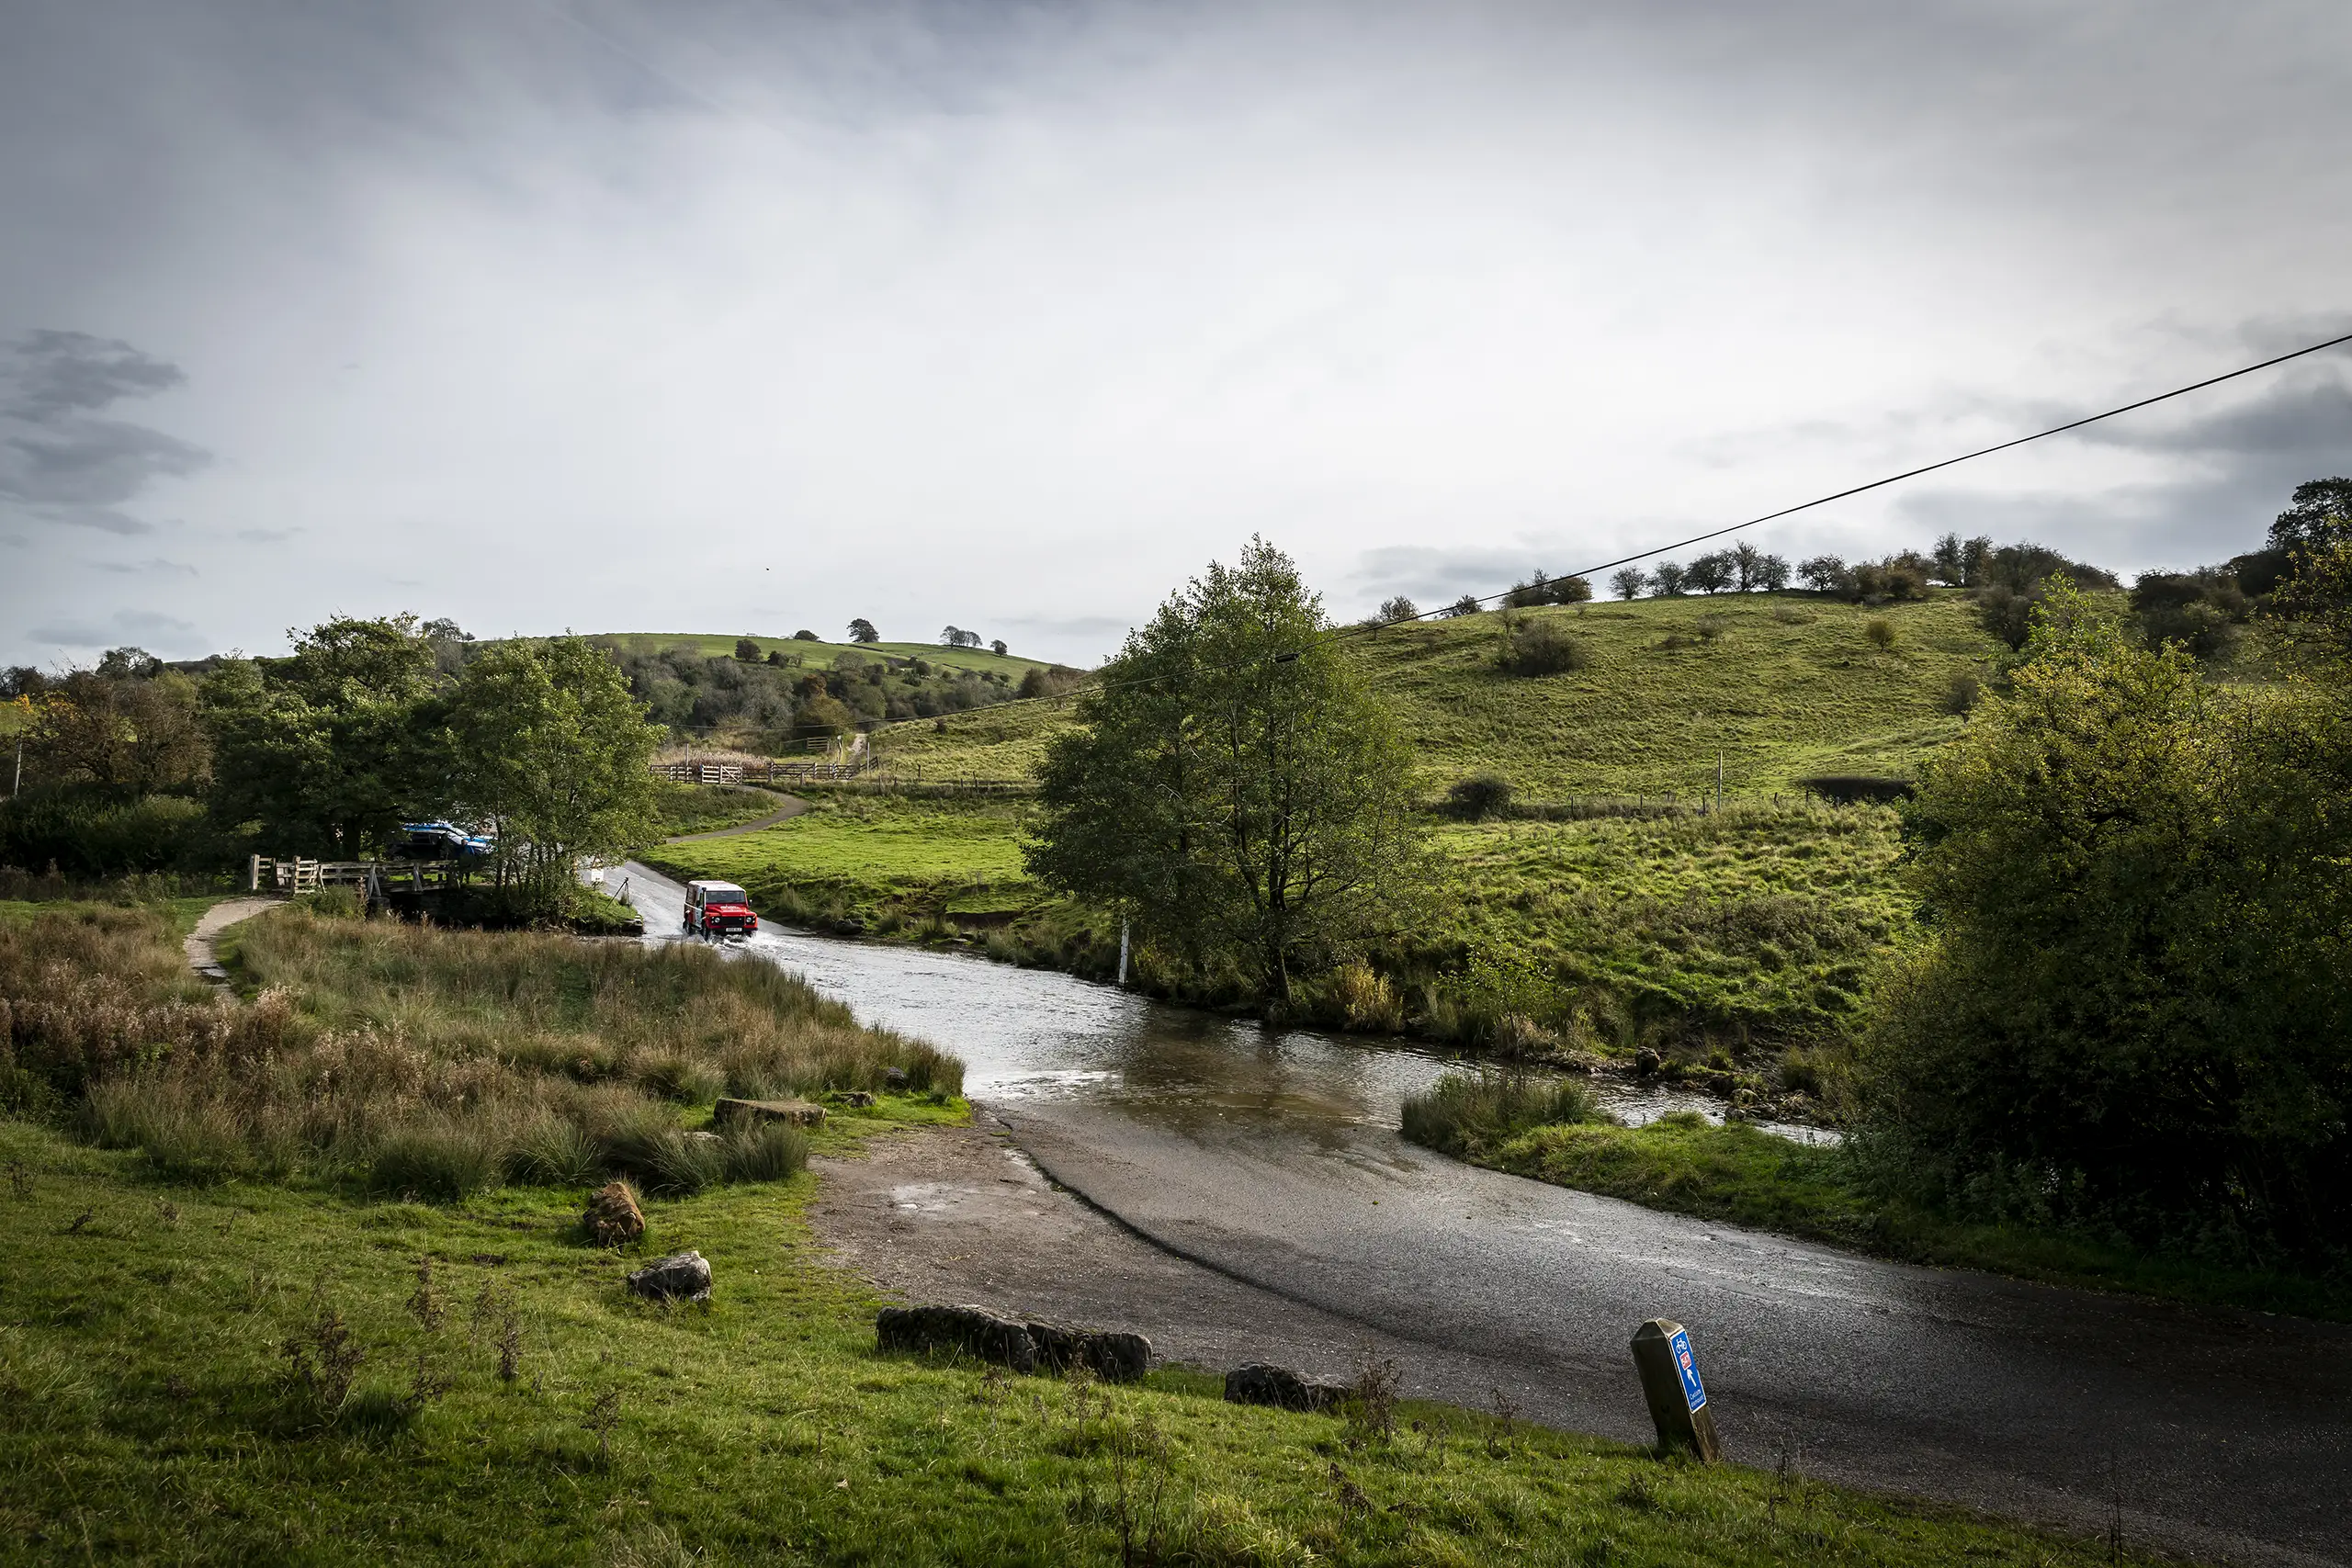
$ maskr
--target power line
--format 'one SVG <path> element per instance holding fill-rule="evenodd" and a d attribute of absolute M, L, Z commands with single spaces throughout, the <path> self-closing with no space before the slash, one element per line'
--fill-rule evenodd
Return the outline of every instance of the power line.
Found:
<path fill-rule="evenodd" d="M 2075 430 L 2330 349 L 2352 343 L 2352 333 L 2346 333 L 2069 422 L 1805 501 L 1733 525 L 1563 574 L 1567 577 L 1583 577 L 1652 558 L 1963 463 Z M 1340 641 L 1448 615 L 1451 605 L 1400 617 L 1367 622 L 1322 633 L 1307 646 Z M 1096 683 L 1094 690 L 1106 691 L 1149 683 L 1163 677 L 1148 676 L 1124 682 Z M 1274 662 L 1293 661 L 1306 650 L 1304 647 L 1270 656 Z M 1482 605 L 1505 599 L 1518 590 L 1507 590 L 1474 600 Z M 1069 695 L 1013 700 L 1017 702 L 1064 703 L 1073 698 Z M 1562 579 L 1550 577 L 1536 580 L 1539 587 Z"/>

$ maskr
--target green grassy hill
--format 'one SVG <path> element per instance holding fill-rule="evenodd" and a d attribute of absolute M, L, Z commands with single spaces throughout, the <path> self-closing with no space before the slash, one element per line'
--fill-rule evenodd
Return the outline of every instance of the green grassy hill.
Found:
<path fill-rule="evenodd" d="M 1394 990 L 1394 1007 L 1326 1019 L 1474 1043 L 1490 1037 L 1501 1014 L 1532 1014 L 1555 1037 L 1605 1054 L 1654 1046 L 1698 1072 L 1712 1060 L 1774 1093 L 1820 1086 L 1802 1054 L 1847 1037 L 1876 967 L 1913 935 L 1913 914 L 1894 878 L 1899 818 L 1883 807 L 1829 807 L 1804 798 L 1795 781 L 1822 773 L 1903 776 L 1965 724 L 1954 692 L 1991 679 L 2002 650 L 1958 595 L 1868 609 L 1800 595 L 1758 595 L 1551 608 L 1528 614 L 1566 626 L 1586 650 L 1582 669 L 1535 678 L 1502 667 L 1510 619 L 1493 613 L 1354 636 L 1347 641 L 1419 750 L 1421 789 L 1433 805 L 1462 777 L 1493 772 L 1515 787 L 1521 814 L 1472 824 L 1432 816 L 1435 882 L 1370 956 Z M 998 955 L 1102 973 L 1115 962 L 1116 930 L 1028 882 L 1020 855 L 1025 805 L 1017 798 L 922 798 L 843 793 L 775 830 L 666 852 L 673 869 L 740 881 L 778 916 L 941 938 L 960 914 L 1013 917 L 984 938 Z M 882 728 L 874 744 L 889 774 L 903 784 L 1031 778 L 1053 732 L 1074 721 L 1070 703 L 1037 700 Z M 1701 816 L 1692 807 L 1712 796 L 1720 755 L 1727 809 Z M 1148 953 L 1139 961 L 1146 984 L 1180 985 Z"/>
<path fill-rule="evenodd" d="M 919 658 L 939 668 L 1003 674 L 1016 681 L 1033 668 L 1049 667 L 1048 662 L 1012 655 L 998 655 L 985 649 L 953 649 L 938 644 L 902 642 L 842 644 L 752 634 L 658 633 L 635 632 L 597 634 L 598 638 L 633 652 L 656 652 L 685 646 L 709 657 L 731 657 L 741 636 L 751 636 L 763 655 L 775 649 L 817 667 L 830 667 L 837 655 L 846 652 L 865 657 Z"/>

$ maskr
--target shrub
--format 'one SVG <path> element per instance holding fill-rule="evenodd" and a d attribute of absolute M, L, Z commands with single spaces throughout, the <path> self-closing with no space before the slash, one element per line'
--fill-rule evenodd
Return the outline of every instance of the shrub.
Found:
<path fill-rule="evenodd" d="M 1430 1091 L 1408 1098 L 1403 1105 L 1402 1135 L 1408 1140 L 1457 1156 L 1488 1150 L 1536 1127 L 1601 1120 L 1590 1090 L 1566 1079 L 1538 1080 L 1516 1074 L 1476 1073 L 1447 1073 Z"/>
<path fill-rule="evenodd" d="M 762 1122 L 730 1134 L 725 1141 L 725 1167 L 729 1179 L 750 1182 L 784 1180 L 805 1168 L 808 1153 L 807 1137 L 797 1130 L 776 1122 Z"/>
<path fill-rule="evenodd" d="M 1912 797 L 1917 787 L 1911 781 L 1867 775 L 1815 775 L 1795 780 L 1800 788 L 1839 806 L 1863 802 L 1889 803 Z"/>
<path fill-rule="evenodd" d="M 1898 641 L 1898 634 L 1893 623 L 1883 617 L 1873 617 L 1865 624 L 1864 636 L 1873 647 L 1882 651 L 1891 649 Z"/>
<path fill-rule="evenodd" d="M 1948 687 L 1944 702 L 1945 711 L 1956 716 L 1965 716 L 1975 706 L 1981 697 L 1983 689 L 1980 678 L 1973 672 L 1964 672 L 1953 677 Z"/>
<path fill-rule="evenodd" d="M 517 1182 L 539 1186 L 571 1187 L 591 1185 L 603 1171 L 601 1153 L 595 1142 L 576 1123 L 558 1116 L 546 1116 L 531 1124 L 518 1138 L 507 1162 L 511 1177 Z"/>
<path fill-rule="evenodd" d="M 1327 993 L 1348 1028 L 1393 1032 L 1402 1027 L 1404 1020 L 1403 1003 L 1391 981 L 1360 960 L 1352 960 L 1335 968 L 1327 982 Z"/>
<path fill-rule="evenodd" d="M 1526 620 L 1510 632 L 1505 657 L 1506 667 L 1519 674 L 1540 677 L 1580 670 L 1589 664 L 1589 654 L 1584 643 L 1551 619 Z"/>
<path fill-rule="evenodd" d="M 1510 784 L 1497 773 L 1484 773 L 1458 781 L 1447 791 L 1446 805 L 1451 813 L 1465 820 L 1477 820 L 1507 811 L 1512 803 L 1513 792 Z"/>
<path fill-rule="evenodd" d="M 503 1172 L 503 1152 L 493 1130 L 476 1120 L 447 1118 L 396 1129 L 379 1141 L 369 1163 L 368 1184 L 376 1192 L 454 1201 L 497 1184 Z"/>
<path fill-rule="evenodd" d="M 640 1168 L 651 1190 L 679 1195 L 692 1195 L 726 1180 L 730 1163 L 728 1141 L 710 1133 L 684 1131 L 666 1128 L 643 1152 Z"/>

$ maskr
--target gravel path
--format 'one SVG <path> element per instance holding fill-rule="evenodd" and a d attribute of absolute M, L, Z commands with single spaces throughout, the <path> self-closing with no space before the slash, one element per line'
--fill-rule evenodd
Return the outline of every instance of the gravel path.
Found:
<path fill-rule="evenodd" d="M 218 961 L 212 940 L 226 928 L 286 901 L 270 896 L 226 899 L 206 910 L 183 945 L 191 970 L 215 984 L 227 985 L 229 977 Z"/>
<path fill-rule="evenodd" d="M 804 798 L 784 795 L 785 805 L 772 815 L 749 823 L 714 830 L 671 837 L 662 841 L 668 844 L 690 843 L 727 838 L 754 832 L 776 826 L 808 811 L 811 804 Z"/>

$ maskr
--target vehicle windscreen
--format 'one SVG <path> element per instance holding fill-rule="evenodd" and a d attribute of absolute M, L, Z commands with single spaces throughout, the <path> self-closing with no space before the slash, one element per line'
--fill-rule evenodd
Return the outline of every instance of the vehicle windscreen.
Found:
<path fill-rule="evenodd" d="M 707 886 L 704 892 L 705 902 L 711 904 L 741 903 L 747 902 L 747 896 L 741 888 L 729 885 L 714 884 Z"/>

